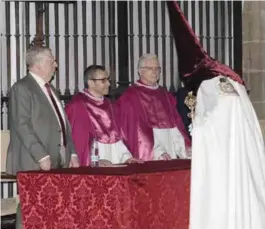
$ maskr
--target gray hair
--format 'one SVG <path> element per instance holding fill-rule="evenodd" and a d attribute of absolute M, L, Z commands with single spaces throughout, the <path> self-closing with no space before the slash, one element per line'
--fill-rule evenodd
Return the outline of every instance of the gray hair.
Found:
<path fill-rule="evenodd" d="M 52 50 L 46 47 L 32 46 L 27 50 L 26 59 L 26 63 L 27 67 L 31 67 L 36 64 L 40 62 L 42 59 L 45 54 L 46 56 L 48 52 L 52 52 L 50 51 Z"/>
<path fill-rule="evenodd" d="M 143 67 L 144 67 L 146 59 L 147 60 L 157 59 L 158 61 L 158 57 L 154 54 L 153 54 L 148 53 L 143 55 L 139 58 L 138 65 L 138 70 Z"/>

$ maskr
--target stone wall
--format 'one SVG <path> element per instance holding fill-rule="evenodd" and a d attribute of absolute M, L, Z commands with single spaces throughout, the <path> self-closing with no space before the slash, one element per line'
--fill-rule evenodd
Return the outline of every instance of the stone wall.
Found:
<path fill-rule="evenodd" d="M 256 111 L 258 117 L 265 137 L 265 1 L 244 1 L 243 18 L 243 76 L 248 88 L 250 91 L 250 98 Z"/>

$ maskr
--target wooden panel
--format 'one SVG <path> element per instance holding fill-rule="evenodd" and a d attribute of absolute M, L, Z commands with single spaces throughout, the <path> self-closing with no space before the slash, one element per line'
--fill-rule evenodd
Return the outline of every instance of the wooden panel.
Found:
<path fill-rule="evenodd" d="M 1 130 L 1 172 L 5 172 L 6 170 L 6 163 L 7 151 L 10 138 L 9 130 Z"/>

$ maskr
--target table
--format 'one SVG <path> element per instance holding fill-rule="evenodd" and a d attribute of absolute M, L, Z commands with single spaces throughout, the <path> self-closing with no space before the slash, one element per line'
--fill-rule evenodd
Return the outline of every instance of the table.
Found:
<path fill-rule="evenodd" d="M 22 218 L 24 229 L 127 229 L 174 229 L 188 229 L 189 211 L 190 175 L 190 160 L 173 160 L 171 161 L 160 161 L 146 162 L 143 164 L 131 164 L 126 167 L 108 168 L 93 168 L 87 167 L 62 169 L 47 171 L 37 171 L 19 172 L 17 178 L 22 214 Z"/>

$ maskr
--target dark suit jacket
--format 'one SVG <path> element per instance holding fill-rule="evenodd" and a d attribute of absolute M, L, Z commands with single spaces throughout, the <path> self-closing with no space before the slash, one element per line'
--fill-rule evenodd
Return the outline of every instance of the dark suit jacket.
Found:
<path fill-rule="evenodd" d="M 50 166 L 53 168 L 59 167 L 61 159 L 59 151 L 61 139 L 61 129 L 55 113 L 49 101 L 40 87 L 33 77 L 29 73 L 27 76 L 17 81 L 11 89 L 9 101 L 10 140 L 7 155 L 6 169 L 7 173 L 15 175 L 18 171 L 35 170 L 40 170 L 39 160 L 45 156 L 50 155 L 52 165 Z M 65 114 L 64 113 L 66 122 L 66 136 L 67 140 L 66 153 L 66 158 L 65 167 L 68 166 L 71 158 L 71 154 L 76 154 L 71 136 L 71 130 Z M 56 93 L 53 87 L 54 92 Z"/>
<path fill-rule="evenodd" d="M 186 129 L 189 134 L 190 138 L 189 125 L 191 124 L 191 120 L 188 116 L 188 114 L 190 111 L 188 107 L 186 106 L 184 102 L 186 97 L 187 96 L 189 91 L 186 88 L 182 87 L 183 88 L 179 88 L 175 95 L 177 100 L 177 109 L 182 119 Z"/>

